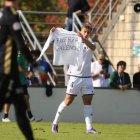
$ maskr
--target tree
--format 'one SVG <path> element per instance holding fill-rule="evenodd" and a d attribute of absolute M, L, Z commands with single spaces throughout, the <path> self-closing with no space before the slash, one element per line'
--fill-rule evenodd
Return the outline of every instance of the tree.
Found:
<path fill-rule="evenodd" d="M 22 0 L 21 5 L 19 9 L 22 9 L 22 11 L 37 11 L 54 12 L 60 12 L 65 10 L 62 3 L 60 3 L 59 2 L 59 0 L 30 0 L 32 1 L 26 0 Z M 61 16 L 48 14 L 44 15 L 46 14 L 27 14 L 25 15 L 32 28 L 35 32 L 41 32 L 46 30 L 47 28 L 50 29 L 51 22 L 52 23 L 64 23 L 64 21 L 65 15 Z M 47 25 L 43 24 L 46 23 Z M 61 0 L 60 1 L 61 2 Z"/>
<path fill-rule="evenodd" d="M 57 0 L 30 0 L 32 1 L 28 0 L 22 0 L 21 9 L 27 11 L 57 11 L 58 9 L 56 5 L 57 5 Z"/>

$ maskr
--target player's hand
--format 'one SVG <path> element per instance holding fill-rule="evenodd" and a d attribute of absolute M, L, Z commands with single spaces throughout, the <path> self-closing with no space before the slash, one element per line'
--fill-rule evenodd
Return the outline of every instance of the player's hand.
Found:
<path fill-rule="evenodd" d="M 77 32 L 77 35 L 82 38 L 83 38 L 83 34 L 82 36 L 81 32 Z"/>
<path fill-rule="evenodd" d="M 65 23 L 66 26 L 68 19 L 68 17 L 66 17 L 65 20 L 64 24 Z"/>
<path fill-rule="evenodd" d="M 78 15 L 82 13 L 82 11 L 80 10 L 78 10 L 74 12 Z"/>
<path fill-rule="evenodd" d="M 82 34 L 80 33 L 82 32 L 78 32 L 77 34 L 80 38 L 81 36 L 82 42 L 84 42 L 84 39 Z"/>
<path fill-rule="evenodd" d="M 101 69 L 100 74 L 105 74 L 103 70 L 102 71 Z"/>
<path fill-rule="evenodd" d="M 81 37 L 83 43 L 87 42 L 88 40 L 86 37 L 85 38 L 81 32 L 79 32 L 76 34 L 80 37 Z"/>
<path fill-rule="evenodd" d="M 50 32 L 54 32 L 56 28 L 54 27 L 52 28 L 51 28 Z"/>

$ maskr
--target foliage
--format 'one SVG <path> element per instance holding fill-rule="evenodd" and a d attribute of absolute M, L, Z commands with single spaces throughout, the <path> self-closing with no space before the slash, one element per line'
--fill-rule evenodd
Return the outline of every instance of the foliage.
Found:
<path fill-rule="evenodd" d="M 58 9 L 56 5 L 57 1 L 58 0 L 30 0 L 32 1 L 26 0 L 22 0 L 21 7 L 22 10 L 29 11 L 57 11 Z"/>
<path fill-rule="evenodd" d="M 61 0 L 31 0 L 33 1 L 26 0 L 22 0 L 22 2 L 20 8 L 21 9 L 24 11 L 35 11 L 52 12 L 59 12 L 64 11 L 67 9 L 65 8 L 64 8 Z M 36 23 L 31 25 L 34 31 L 36 32 L 40 32 L 45 31 L 43 30 L 47 28 L 51 29 L 50 28 L 51 23 L 64 23 L 64 22 L 65 15 L 62 16 L 64 17 L 57 16 L 59 15 L 39 14 L 27 14 L 25 15 L 27 19 L 29 22 L 30 23 Z M 47 26 L 45 24 L 46 22 Z"/>

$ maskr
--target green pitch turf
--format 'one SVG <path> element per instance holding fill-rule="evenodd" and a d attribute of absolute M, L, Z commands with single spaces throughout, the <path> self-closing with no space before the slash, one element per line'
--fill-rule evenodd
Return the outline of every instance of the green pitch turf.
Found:
<path fill-rule="evenodd" d="M 140 140 L 140 124 L 133 124 L 135 125 L 129 124 L 94 124 L 94 126 L 96 130 L 101 132 L 101 134 L 86 134 L 85 131 L 85 124 L 83 123 L 60 123 L 59 126 L 59 133 L 55 134 L 51 132 L 51 123 L 43 122 L 33 122 L 35 123 L 31 123 L 34 134 L 36 140 Z M 0 140 L 25 140 L 25 139 L 19 130 L 16 123 L 15 122 L 5 123 L 0 122 Z"/>

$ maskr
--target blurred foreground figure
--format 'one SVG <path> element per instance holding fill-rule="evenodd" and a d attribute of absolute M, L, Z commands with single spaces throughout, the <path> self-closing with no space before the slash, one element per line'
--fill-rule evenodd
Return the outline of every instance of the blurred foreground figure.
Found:
<path fill-rule="evenodd" d="M 133 78 L 133 88 L 135 88 L 140 89 L 140 63 L 138 66 L 138 72 L 134 73 Z"/>
<path fill-rule="evenodd" d="M 5 0 L 4 6 L 0 11 L 0 112 L 1 112 L 5 103 L 11 103 L 14 105 L 15 109 L 16 117 L 18 125 L 27 140 L 34 140 L 32 131 L 28 120 L 26 116 L 26 106 L 24 98 L 24 90 L 20 84 L 18 68 L 17 59 L 17 50 L 20 50 L 25 56 L 27 60 L 31 63 L 33 62 L 33 59 L 29 52 L 28 48 L 25 46 L 21 33 L 21 28 L 18 15 L 15 9 L 19 2 L 19 0 Z"/>

